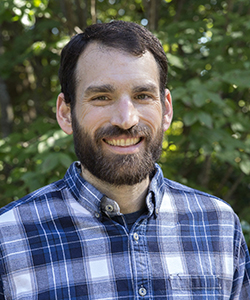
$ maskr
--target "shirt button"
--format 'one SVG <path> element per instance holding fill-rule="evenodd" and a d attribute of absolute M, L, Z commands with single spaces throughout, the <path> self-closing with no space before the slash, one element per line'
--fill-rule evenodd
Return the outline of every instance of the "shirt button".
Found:
<path fill-rule="evenodd" d="M 101 217 L 100 216 L 100 215 L 97 211 L 95 214 L 96 219 L 97 218 Z"/>
<path fill-rule="evenodd" d="M 108 212 L 112 212 L 114 209 L 112 205 L 109 204 L 105 206 L 106 211 Z"/>
<path fill-rule="evenodd" d="M 145 296 L 147 292 L 147 290 L 143 287 L 142 286 L 139 290 L 140 297 L 141 296 Z"/>
<path fill-rule="evenodd" d="M 134 233 L 133 236 L 134 240 L 137 241 L 139 240 L 139 235 L 136 233 Z"/>

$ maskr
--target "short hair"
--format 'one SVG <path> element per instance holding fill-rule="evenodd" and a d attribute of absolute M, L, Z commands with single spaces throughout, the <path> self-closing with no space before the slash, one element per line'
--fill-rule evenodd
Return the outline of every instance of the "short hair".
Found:
<path fill-rule="evenodd" d="M 64 94 L 65 100 L 66 103 L 70 103 L 72 111 L 73 111 L 75 104 L 76 78 L 75 71 L 79 57 L 84 51 L 88 44 L 95 41 L 105 46 L 124 51 L 136 56 L 141 56 L 147 51 L 152 53 L 157 63 L 159 69 L 160 87 L 160 91 L 162 102 L 165 97 L 165 89 L 167 78 L 168 67 L 166 55 L 160 41 L 147 29 L 135 23 L 122 21 L 113 21 L 109 23 L 94 24 L 88 27 L 82 33 L 75 35 L 63 49 L 61 53 L 61 61 L 59 71 L 59 78 L 61 86 L 61 90 Z"/>

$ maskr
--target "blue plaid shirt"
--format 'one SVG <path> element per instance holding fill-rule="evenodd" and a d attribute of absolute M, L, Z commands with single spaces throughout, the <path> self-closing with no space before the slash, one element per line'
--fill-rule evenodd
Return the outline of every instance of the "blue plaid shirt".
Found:
<path fill-rule="evenodd" d="M 0 299 L 21 299 L 30 300 L 69 299 L 73 300 L 84 299 L 134 299 L 169 299 L 173 300 L 232 299 L 250 299 L 250 268 L 249 255 L 238 219 L 228 204 L 217 198 L 163 178 L 161 170 L 156 164 L 156 172 L 151 182 L 146 200 L 147 213 L 140 216 L 129 231 L 126 226 L 115 222 L 113 217 L 122 216 L 117 203 L 103 195 L 80 176 L 78 163 L 73 163 L 63 179 L 49 185 L 1 209 L 0 224 L 0 272 L 1 278 Z"/>

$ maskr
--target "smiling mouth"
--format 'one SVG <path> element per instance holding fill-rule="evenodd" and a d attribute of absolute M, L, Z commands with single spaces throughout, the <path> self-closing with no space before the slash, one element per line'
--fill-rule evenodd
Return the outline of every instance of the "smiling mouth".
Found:
<path fill-rule="evenodd" d="M 104 143 L 105 142 L 110 145 L 112 146 L 116 146 L 125 147 L 132 146 L 137 144 L 143 139 L 141 138 L 124 138 L 120 139 L 104 139 Z"/>

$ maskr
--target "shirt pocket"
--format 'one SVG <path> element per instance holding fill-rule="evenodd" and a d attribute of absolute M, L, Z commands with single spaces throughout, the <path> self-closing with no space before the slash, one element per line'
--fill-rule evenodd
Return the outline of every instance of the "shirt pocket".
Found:
<path fill-rule="evenodd" d="M 193 275 L 177 274 L 175 275 L 170 275 L 169 279 L 172 292 L 175 297 L 173 299 L 200 299 L 219 300 L 223 298 L 221 298 L 222 292 L 222 280 L 220 277 L 213 275 Z"/>

